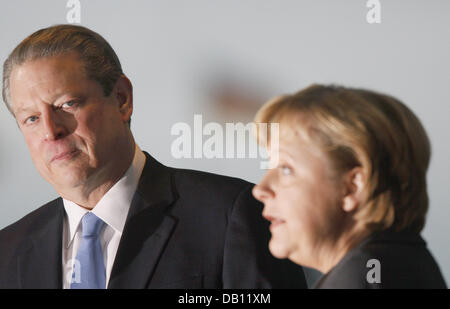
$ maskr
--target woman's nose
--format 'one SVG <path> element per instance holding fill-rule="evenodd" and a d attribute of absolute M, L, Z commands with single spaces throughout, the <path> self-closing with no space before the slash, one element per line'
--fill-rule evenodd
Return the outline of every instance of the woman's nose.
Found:
<path fill-rule="evenodd" d="M 261 182 L 260 184 L 255 185 L 252 191 L 253 196 L 258 200 L 264 203 L 267 199 L 272 198 L 274 195 L 274 193 L 265 182 Z"/>

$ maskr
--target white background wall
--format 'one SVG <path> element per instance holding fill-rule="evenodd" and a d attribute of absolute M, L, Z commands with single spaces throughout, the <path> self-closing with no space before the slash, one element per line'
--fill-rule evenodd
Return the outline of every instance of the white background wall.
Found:
<path fill-rule="evenodd" d="M 135 111 L 131 125 L 138 144 L 166 165 L 205 170 L 238 177 L 257 182 L 264 173 L 258 169 L 259 160 L 176 159 L 171 155 L 170 146 L 175 137 L 170 135 L 170 129 L 174 123 L 182 121 L 193 124 L 193 114 L 202 114 L 204 123 L 214 121 L 221 123 L 237 119 L 249 122 L 257 106 L 250 112 L 240 115 L 224 113 L 223 109 L 218 108 L 210 89 L 223 80 L 229 81 L 241 91 L 256 94 L 259 105 L 274 95 L 296 91 L 314 82 L 331 83 L 370 88 L 396 96 L 412 108 L 422 121 L 432 141 L 433 153 L 428 179 L 431 204 L 426 227 L 423 234 L 440 265 L 448 283 L 450 279 L 449 210 L 450 158 L 449 133 L 450 97 L 450 2 L 443 0 L 381 0 L 381 24 L 369 24 L 366 20 L 366 0 L 244 0 L 160 0 L 156 1 L 81 0 L 81 24 L 101 33 L 116 50 L 125 71 L 134 84 Z M 33 166 L 21 134 L 6 107 L 0 105 L 0 228 L 7 226 L 57 195 L 52 188 L 43 181 Z M 35 30 L 54 24 L 66 23 L 66 0 L 0 0 L 0 58 L 2 63 L 15 45 Z"/>

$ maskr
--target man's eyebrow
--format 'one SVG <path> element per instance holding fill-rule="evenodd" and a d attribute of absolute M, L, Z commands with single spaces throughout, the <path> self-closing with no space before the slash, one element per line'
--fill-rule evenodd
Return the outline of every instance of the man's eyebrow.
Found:
<path fill-rule="evenodd" d="M 79 95 L 74 93 L 68 92 L 62 92 L 54 95 L 51 101 L 53 102 L 51 103 L 46 103 L 51 105 L 54 106 L 55 102 L 61 98 L 62 97 L 67 95 L 68 96 L 79 97 Z M 33 109 L 33 107 L 21 107 L 17 109 L 15 113 L 16 114 L 28 111 Z"/>
<path fill-rule="evenodd" d="M 27 107 L 23 108 L 25 107 L 20 107 L 22 108 L 19 108 L 13 113 L 17 114 L 25 112 L 29 110 L 31 110 L 31 108 Z"/>

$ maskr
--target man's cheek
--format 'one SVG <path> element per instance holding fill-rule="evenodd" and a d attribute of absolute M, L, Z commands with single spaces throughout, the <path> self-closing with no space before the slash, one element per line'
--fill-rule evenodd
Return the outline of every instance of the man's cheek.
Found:
<path fill-rule="evenodd" d="M 34 144 L 32 141 L 27 141 L 27 145 L 31 156 L 33 160 L 38 159 L 36 158 L 42 155 L 39 153 L 43 152 L 43 148 L 42 151 L 35 142 Z"/>

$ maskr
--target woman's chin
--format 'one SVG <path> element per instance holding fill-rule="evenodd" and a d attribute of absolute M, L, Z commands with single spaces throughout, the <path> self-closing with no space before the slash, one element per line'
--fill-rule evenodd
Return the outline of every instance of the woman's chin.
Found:
<path fill-rule="evenodd" d="M 287 244 L 284 244 L 277 241 L 272 238 L 269 243 L 269 249 L 272 255 L 275 257 L 279 259 L 284 259 L 288 257 L 289 255 L 289 251 L 291 250 L 288 250 Z"/>

